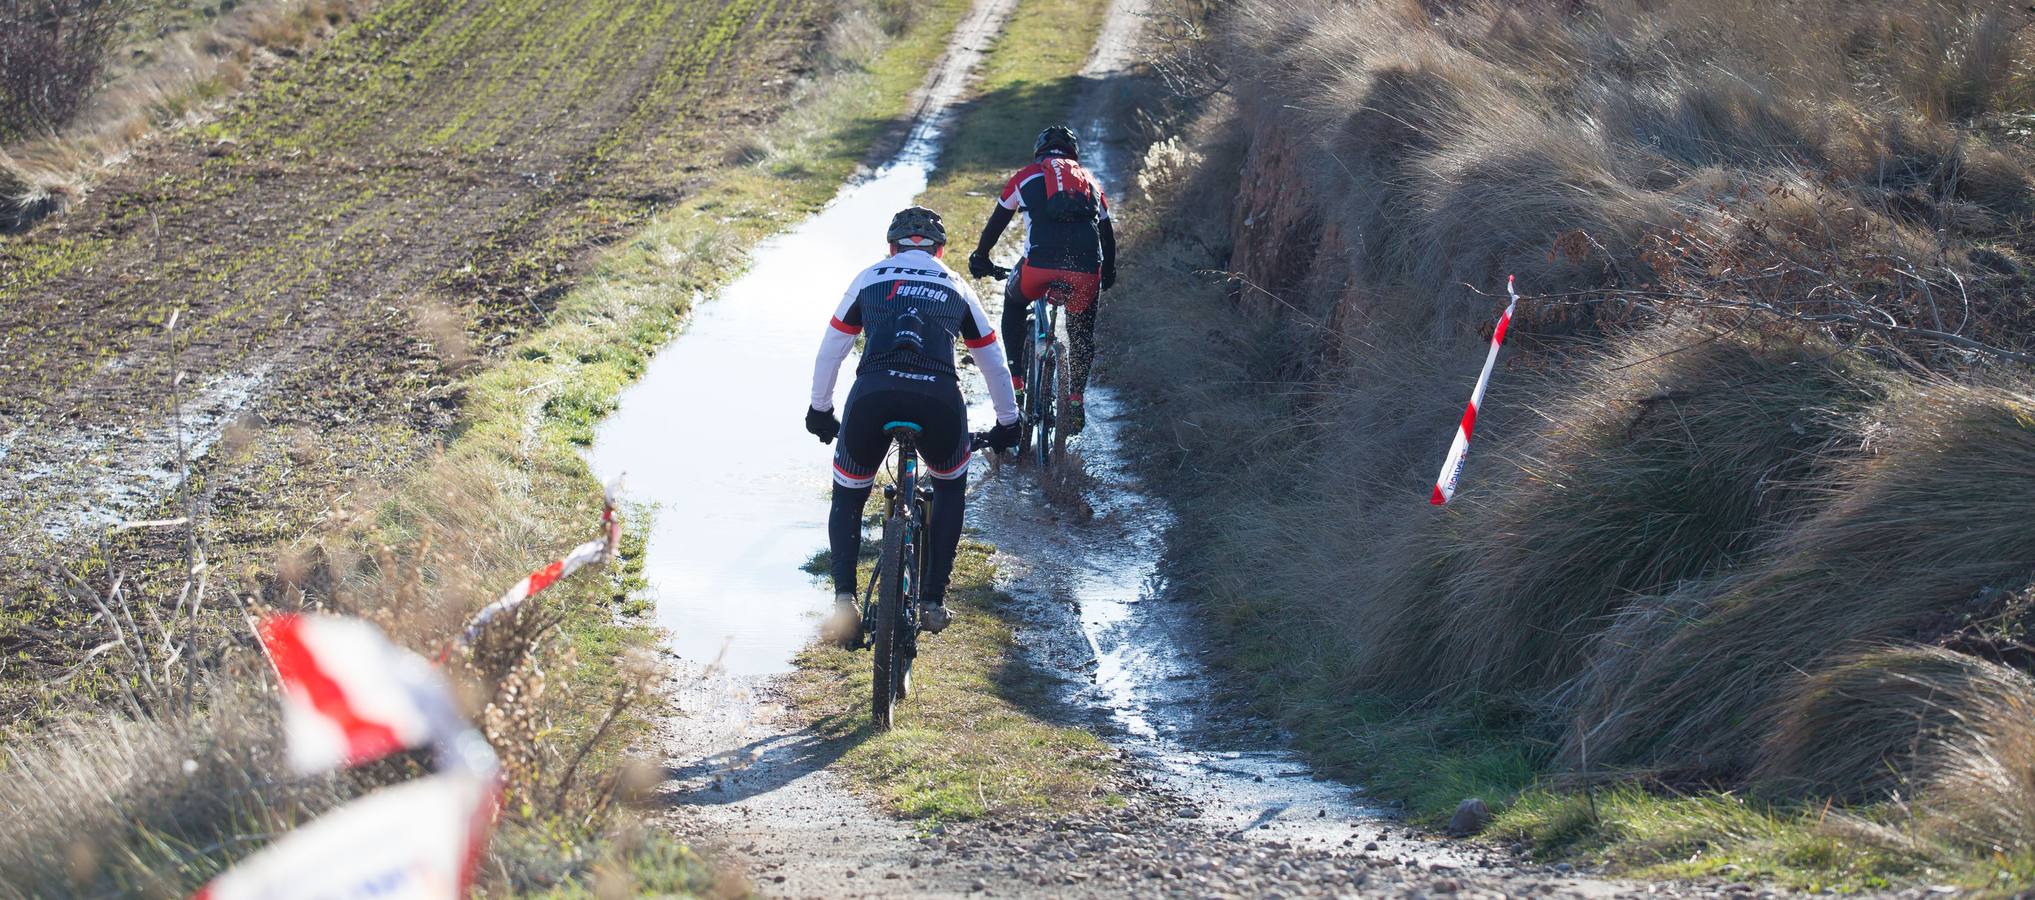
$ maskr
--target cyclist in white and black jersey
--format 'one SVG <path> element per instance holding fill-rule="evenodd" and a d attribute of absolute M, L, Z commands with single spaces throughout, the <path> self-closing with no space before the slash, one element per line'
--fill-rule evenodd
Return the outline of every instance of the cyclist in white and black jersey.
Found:
<path fill-rule="evenodd" d="M 1005 451 L 1017 443 L 1019 414 L 1005 357 L 987 314 L 965 280 L 941 261 L 947 237 L 939 215 L 919 206 L 898 212 L 886 233 L 890 255 L 862 271 L 849 286 L 829 324 L 816 361 L 805 428 L 825 442 L 835 442 L 829 536 L 837 604 L 829 635 L 846 641 L 859 632 L 855 598 L 863 510 L 890 443 L 884 424 L 907 420 L 923 427 L 915 441 L 935 490 L 928 525 L 931 539 L 921 603 L 923 629 L 936 634 L 951 621 L 942 603 L 962 527 L 971 438 L 955 365 L 954 342 L 965 342 L 985 378 L 998 423 L 987 435 L 992 448 Z M 840 420 L 833 413 L 832 397 L 840 366 L 860 335 L 866 344 Z"/>

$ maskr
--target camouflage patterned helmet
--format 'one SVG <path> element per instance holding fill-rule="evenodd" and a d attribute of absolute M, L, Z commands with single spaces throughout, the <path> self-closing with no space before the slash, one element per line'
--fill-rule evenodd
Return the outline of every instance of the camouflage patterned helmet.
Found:
<path fill-rule="evenodd" d="M 900 211 L 893 217 L 886 234 L 887 241 L 892 244 L 910 247 L 932 247 L 947 244 L 947 237 L 943 222 L 938 213 L 925 207 L 913 206 Z"/>

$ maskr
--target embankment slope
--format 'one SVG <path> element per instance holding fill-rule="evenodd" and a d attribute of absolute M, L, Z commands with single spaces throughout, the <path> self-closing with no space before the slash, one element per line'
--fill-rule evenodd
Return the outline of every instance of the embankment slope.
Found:
<path fill-rule="evenodd" d="M 1762 871 L 1802 884 L 1872 885 L 1913 878 L 2030 879 L 2028 804 L 2009 793 L 2030 776 L 2026 635 L 2035 544 L 2027 529 L 2035 470 L 2021 275 L 2034 155 L 2012 123 L 2027 108 L 2022 12 L 2003 4 L 1685 4 L 1663 11 L 1610 0 L 1566 5 L 1247 3 L 1221 13 L 1187 74 L 1218 90 L 1179 137 L 1153 146 L 1140 184 L 1158 210 L 1134 226 L 1110 372 L 1151 402 L 1153 442 L 1184 515 L 1174 572 L 1235 638 L 1234 662 L 1316 752 L 1439 814 L 1470 792 L 1514 802 L 1497 827 L 1557 853 L 1665 874 Z M 1425 500 L 1498 312 L 1505 273 L 1527 292 L 1456 502 L 1435 510 Z M 1618 802 L 1586 805 L 1551 786 L 1611 785 Z M 1841 816 L 1806 815 L 1831 798 L 1848 802 Z"/>

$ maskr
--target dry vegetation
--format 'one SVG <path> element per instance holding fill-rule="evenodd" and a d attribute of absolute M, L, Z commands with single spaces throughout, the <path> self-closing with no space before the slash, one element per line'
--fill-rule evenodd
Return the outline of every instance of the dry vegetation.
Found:
<path fill-rule="evenodd" d="M 206 5 L 195 23 L 170 14 L 180 4 L 147 0 L 38 0 L 0 6 L 0 233 L 15 232 L 81 201 L 94 183 L 126 159 L 133 147 L 158 127 L 192 125 L 217 100 L 243 86 L 256 67 L 299 54 L 372 6 L 372 0 L 259 0 Z"/>
<path fill-rule="evenodd" d="M 1883 854 L 1869 863 L 1789 863 L 1855 884 L 1962 858 L 2022 880 L 2035 876 L 2025 785 L 2035 772 L 2025 710 L 2035 703 L 2026 629 L 2035 540 L 2035 398 L 2029 388 L 2028 226 L 2035 211 L 2035 24 L 2023 6 L 1978 0 L 1764 3 L 1741 0 L 1526 2 L 1246 1 L 1217 15 L 1198 64 L 1171 69 L 1186 90 L 1214 90 L 1185 135 L 1153 146 L 1141 185 L 1158 210 L 1135 228 L 1124 295 L 1105 319 L 1121 345 L 1112 376 L 1144 388 L 1189 487 L 1176 566 L 1232 627 L 1239 664 L 1275 683 L 1301 683 L 1275 703 L 1324 754 L 1418 793 L 1420 780 L 1515 792 L 1532 784 L 1629 781 L 1654 789 L 1749 789 L 1752 797 L 1852 803 L 1846 840 Z M 1424 500 L 1486 342 L 1508 271 L 1530 296 L 1493 389 L 1457 502 L 1433 511 Z M 1663 848 L 1649 864 L 1730 858 L 1729 839 L 1716 835 Z M 1401 765 L 1360 736 L 1396 729 L 1431 760 Z"/>

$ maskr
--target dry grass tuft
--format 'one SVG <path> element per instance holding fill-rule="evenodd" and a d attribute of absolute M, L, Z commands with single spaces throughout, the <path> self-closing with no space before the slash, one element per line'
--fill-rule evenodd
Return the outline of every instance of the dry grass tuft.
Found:
<path fill-rule="evenodd" d="M 1997 389 L 1927 383 L 1906 389 L 1882 405 L 1860 430 L 1867 452 L 1843 461 L 1820 508 L 1781 538 L 1767 561 L 1718 579 L 1703 602 L 1705 609 L 1626 671 L 1610 672 L 1578 697 L 1583 728 L 1569 737 L 1565 756 L 1577 759 L 1586 734 L 1591 756 L 1608 762 L 1708 775 L 1735 776 L 1752 768 L 1754 752 L 1781 716 L 1782 692 L 1797 671 L 1820 671 L 1860 646 L 1927 635 L 1989 588 L 2018 587 L 2029 578 L 2035 547 L 2035 451 L 2035 400 Z"/>
<path fill-rule="evenodd" d="M 478 358 L 474 351 L 463 314 L 441 300 L 427 299 L 411 305 L 414 310 L 415 329 L 419 337 L 430 343 L 447 368 L 455 372 L 460 371 L 477 362 Z"/>
<path fill-rule="evenodd" d="M 1416 767 L 1349 735 L 1450 720 L 1421 780 L 1515 792 L 1547 769 L 1682 787 L 1763 785 L 1785 795 L 1868 802 L 1906 790 L 1916 831 L 1865 844 L 1919 847 L 1957 828 L 1939 807 L 2028 845 L 2013 791 L 2035 766 L 2035 740 L 1989 722 L 2025 699 L 2006 687 L 2034 668 L 2023 607 L 1995 608 L 2035 573 L 2035 412 L 2025 364 L 2035 359 L 2035 312 L 2026 294 L 2034 201 L 2035 29 L 2028 10 L 2000 0 L 1497 3 L 1250 0 L 1218 14 L 1213 66 L 1228 82 L 1180 137 L 1155 143 L 1129 220 L 1124 280 L 1106 314 L 1104 376 L 1136 390 L 1154 413 L 1148 448 L 1182 515 L 1170 573 L 1206 601 L 1241 666 L 1279 688 L 1263 695 L 1334 762 L 1403 782 Z M 1443 510 L 1423 502 L 1486 347 L 1506 272 L 1528 295 L 1480 418 L 1461 493 Z M 1923 749 L 1903 750 L 1924 708 L 1955 711 Z"/>
<path fill-rule="evenodd" d="M 1923 786 L 1952 787 L 1951 783 L 1986 785 L 2008 769 L 1996 753 L 1985 755 L 1981 747 L 2013 718 L 2025 718 L 2035 710 L 2035 681 L 2026 673 L 1960 653 L 1933 647 L 1911 646 L 1865 651 L 1798 680 L 1781 702 L 1778 718 L 1760 753 L 1754 777 L 1762 785 L 1791 793 L 1830 796 L 1853 802 L 1913 797 Z M 1985 798 L 1959 798 L 1960 805 L 1983 807 Z M 1970 767 L 1975 753 L 1987 758 L 1979 771 Z M 2020 756 L 2016 763 L 2035 763 L 2035 756 Z M 1939 794 L 1935 802 L 1949 801 L 1949 794 Z M 1998 715 L 2016 709 L 2018 716 Z"/>
<path fill-rule="evenodd" d="M 1657 594 L 1745 555 L 1794 518 L 1803 504 L 1803 486 L 1821 469 L 1823 455 L 1845 440 L 1881 389 L 1873 375 L 1829 346 L 1699 329 L 1673 329 L 1630 340 L 1534 406 L 1538 419 L 1513 452 L 1497 448 L 1508 489 L 1468 495 L 1457 510 L 1444 553 L 1444 571 L 1425 603 L 1438 604 L 1441 652 L 1464 663 L 1448 674 L 1482 690 L 1549 688 L 1579 670 L 1591 641 L 1632 599 Z M 1393 634 L 1375 641 L 1375 656 L 1394 653 Z"/>

